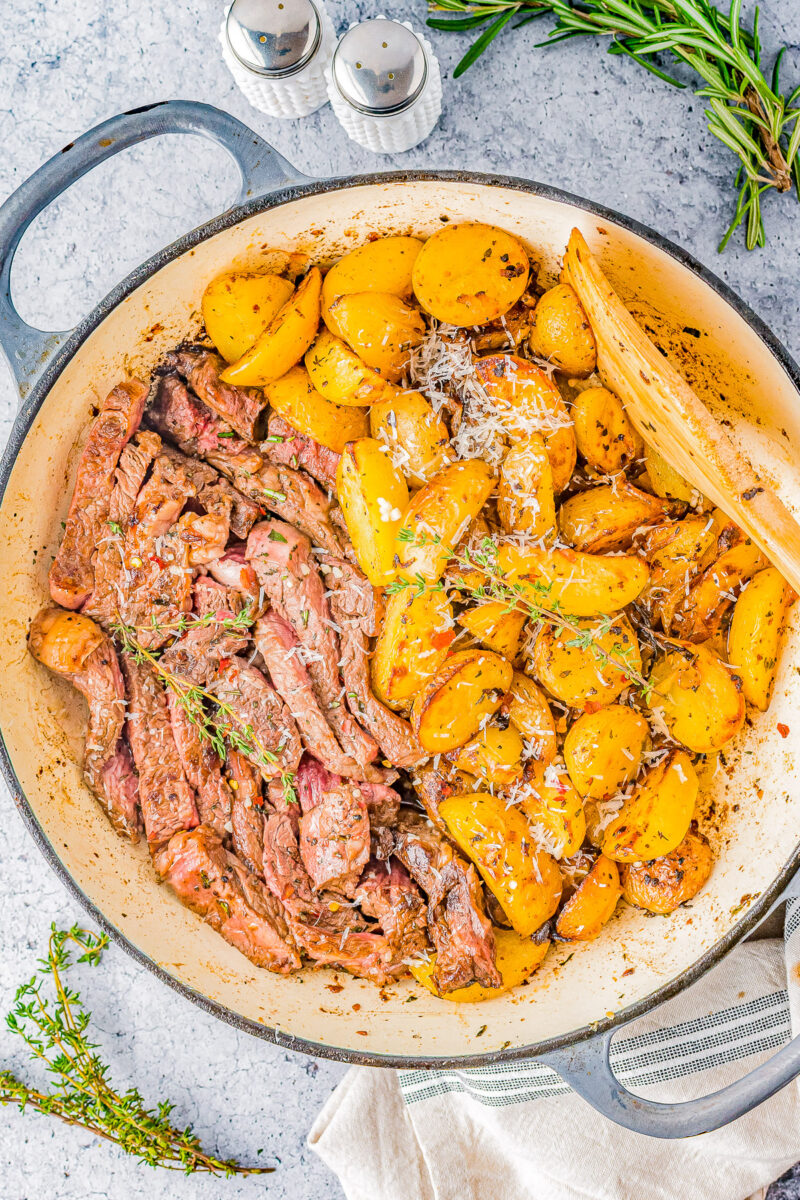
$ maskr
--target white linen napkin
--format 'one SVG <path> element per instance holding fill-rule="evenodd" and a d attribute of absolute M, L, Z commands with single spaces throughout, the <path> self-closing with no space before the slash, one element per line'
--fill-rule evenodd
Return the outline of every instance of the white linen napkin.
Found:
<path fill-rule="evenodd" d="M 356 1067 L 351 1070 L 323 1108 L 309 1134 L 309 1145 L 339 1177 L 348 1200 L 628 1200 L 635 1195 L 657 1200 L 742 1200 L 772 1182 L 800 1158 L 800 1089 L 796 1082 L 726 1128 L 691 1139 L 668 1141 L 638 1135 L 611 1123 L 574 1094 L 549 1067 L 530 1061 L 467 1070 L 397 1071 Z M 654 1100 L 677 1101 L 705 1095 L 735 1081 L 800 1032 L 800 898 L 788 901 L 784 939 L 741 944 L 695 985 L 626 1028 L 612 1047 L 615 1070 L 628 1088 Z"/>

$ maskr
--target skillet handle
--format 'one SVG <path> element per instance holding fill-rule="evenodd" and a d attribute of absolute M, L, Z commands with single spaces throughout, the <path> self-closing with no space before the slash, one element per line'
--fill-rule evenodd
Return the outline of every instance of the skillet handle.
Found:
<path fill-rule="evenodd" d="M 22 237 L 35 218 L 64 190 L 96 166 L 122 150 L 161 134 L 185 133 L 202 135 L 225 148 L 236 162 L 242 179 L 238 203 L 306 178 L 244 124 L 222 110 L 197 102 L 176 100 L 156 103 L 115 116 L 95 127 L 53 156 L 11 195 L 0 208 L 0 343 L 24 398 L 31 384 L 72 331 L 46 333 L 26 324 L 14 308 L 10 288 L 11 265 Z"/>
<path fill-rule="evenodd" d="M 800 1036 L 796 1037 L 768 1060 L 737 1081 L 707 1096 L 676 1103 L 662 1103 L 645 1099 L 630 1092 L 619 1082 L 612 1069 L 609 1052 L 612 1038 L 618 1030 L 612 1030 L 573 1046 L 543 1055 L 539 1061 L 545 1062 L 579 1095 L 604 1116 L 619 1125 L 646 1136 L 668 1139 L 691 1137 L 718 1129 L 746 1114 L 800 1076 Z M 771 912 L 789 898 L 800 898 L 800 872 L 798 872 L 771 908 Z"/>

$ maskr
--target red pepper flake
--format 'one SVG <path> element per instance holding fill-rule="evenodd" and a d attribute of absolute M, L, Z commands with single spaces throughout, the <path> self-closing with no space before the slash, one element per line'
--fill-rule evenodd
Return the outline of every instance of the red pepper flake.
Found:
<path fill-rule="evenodd" d="M 446 630 L 434 635 L 431 639 L 431 643 L 434 648 L 438 650 L 446 649 L 455 639 L 455 633 L 451 630 Z"/>
<path fill-rule="evenodd" d="M 159 568 L 163 570 L 167 564 L 157 555 L 154 554 L 150 556 L 150 561 L 155 563 Z"/>
<path fill-rule="evenodd" d="M 232 659 L 224 657 L 219 660 L 219 665 L 221 670 L 227 669 L 231 664 Z"/>
<path fill-rule="evenodd" d="M 782 738 L 785 739 L 789 736 L 790 729 L 787 725 L 782 723 L 777 723 L 777 729 Z"/>

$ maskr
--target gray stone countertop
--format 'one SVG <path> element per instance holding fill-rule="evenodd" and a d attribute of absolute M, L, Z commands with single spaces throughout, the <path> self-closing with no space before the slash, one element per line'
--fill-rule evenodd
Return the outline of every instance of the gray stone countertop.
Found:
<path fill-rule="evenodd" d="M 5 0 L 3 45 L 0 51 L 0 200 L 61 146 L 105 117 L 156 100 L 181 97 L 211 102 L 245 120 L 305 173 L 321 177 L 400 167 L 450 167 L 516 174 L 565 188 L 634 217 L 687 248 L 735 289 L 800 358 L 798 263 L 800 220 L 796 200 L 772 196 L 766 201 L 768 245 L 748 255 L 738 234 L 722 258 L 715 249 L 731 212 L 733 165 L 729 153 L 705 131 L 701 102 L 650 77 L 629 60 L 606 57 L 590 42 L 537 51 L 545 22 L 505 35 L 461 81 L 451 79 L 465 39 L 432 33 L 444 76 L 444 113 L 428 141 L 402 156 L 377 156 L 348 141 L 328 106 L 304 121 L 279 122 L 254 111 L 234 86 L 221 60 L 216 37 L 224 6 L 204 0 L 166 4 L 145 0 Z M 344 1073 L 344 1067 L 276 1049 L 217 1022 L 157 982 L 117 949 L 111 949 L 100 972 L 81 977 L 90 1007 L 119 1082 L 136 1081 L 151 1103 L 166 1095 L 218 1153 L 276 1164 L 278 1171 L 265 1179 L 216 1181 L 148 1171 L 82 1132 L 32 1114 L 0 1109 L 0 1197 L 4 1200 L 123 1200 L 146 1193 L 151 1200 L 249 1198 L 268 1193 L 276 1200 L 339 1200 L 342 1189 L 304 1144 L 312 1119 Z M 237 180 L 226 154 L 194 138 L 165 138 L 124 153 L 83 180 L 36 221 L 17 254 L 12 290 L 23 317 L 43 328 L 68 329 L 141 259 L 230 204 Z M 4 788 L 0 788 L 0 821 L 4 830 L 0 892 L 4 917 L 0 954 L 0 1012 L 43 949 L 49 924 L 80 920 L 81 911 L 47 867 L 24 829 Z M 773 0 L 761 13 L 765 47 L 795 38 L 785 77 L 800 73 L 795 0 Z M 340 32 L 353 20 L 380 13 L 422 24 L 424 0 L 386 5 L 369 0 L 331 0 L 330 12 Z M 0 375 L 0 436 L 4 442 L 17 402 L 7 373 Z M 0 1062 L 29 1070 L 10 1037 L 0 1031 Z M 800 1183 L 781 1190 L 781 1200 L 800 1196 Z"/>

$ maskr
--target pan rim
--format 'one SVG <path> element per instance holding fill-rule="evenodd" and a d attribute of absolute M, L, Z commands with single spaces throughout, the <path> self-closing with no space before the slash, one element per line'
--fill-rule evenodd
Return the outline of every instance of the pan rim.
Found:
<path fill-rule="evenodd" d="M 24 398 L 0 461 L 0 506 L 22 444 L 52 386 L 89 336 L 123 300 L 170 262 L 211 237 L 255 215 L 310 196 L 374 185 L 440 181 L 516 190 L 580 209 L 639 237 L 667 255 L 710 287 L 748 324 L 800 393 L 800 367 L 764 321 L 725 283 L 687 251 L 637 220 L 559 188 L 516 176 L 453 170 L 398 170 L 290 184 L 229 209 L 168 245 L 131 272 L 81 321 L 62 344 Z M 405 1069 L 452 1069 L 476 1067 L 540 1057 L 618 1029 L 683 991 L 715 965 L 765 917 L 800 866 L 800 842 L 796 846 L 776 878 L 742 918 L 684 971 L 651 993 L 611 1016 L 564 1034 L 519 1047 L 506 1047 L 477 1054 L 435 1056 L 386 1054 L 366 1052 L 294 1036 L 281 1029 L 245 1017 L 177 979 L 126 937 L 97 907 L 67 869 L 37 819 L 18 781 L 0 724 L 0 769 L 25 825 L 51 868 L 90 917 L 137 962 L 189 1001 L 229 1025 L 287 1049 L 350 1064 Z"/>

